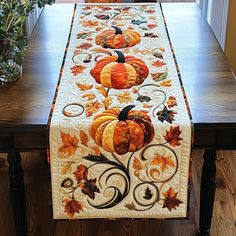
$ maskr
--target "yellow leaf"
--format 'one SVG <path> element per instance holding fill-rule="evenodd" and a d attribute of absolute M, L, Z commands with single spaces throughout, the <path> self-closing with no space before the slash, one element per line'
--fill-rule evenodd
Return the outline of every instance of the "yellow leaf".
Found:
<path fill-rule="evenodd" d="M 164 86 L 168 87 L 172 86 L 172 80 L 164 80 L 166 81 L 162 81 L 160 84 L 160 86 Z"/>
<path fill-rule="evenodd" d="M 106 89 L 102 86 L 96 86 L 95 88 L 105 97 L 107 97 L 107 93 Z"/>
<path fill-rule="evenodd" d="M 83 93 L 82 98 L 88 98 L 88 100 L 92 100 L 97 97 L 93 94 L 84 94 Z"/>
<path fill-rule="evenodd" d="M 107 108 L 111 105 L 112 101 L 112 98 L 111 97 L 107 97 L 107 99 L 106 97 L 104 101 L 103 99 L 103 102 L 105 109 L 109 109 Z"/>
<path fill-rule="evenodd" d="M 128 91 L 124 91 L 126 92 L 116 95 L 119 102 L 122 103 L 127 103 L 132 101 L 130 94 Z"/>
<path fill-rule="evenodd" d="M 80 135 L 81 143 L 85 146 L 87 146 L 88 140 L 88 135 L 82 130 L 80 130 Z"/>
<path fill-rule="evenodd" d="M 66 163 L 62 165 L 61 174 L 63 175 L 67 174 L 71 174 L 72 168 L 72 166 L 73 162 L 66 162 Z"/>
<path fill-rule="evenodd" d="M 85 91 L 90 89 L 94 86 L 92 85 L 90 85 L 77 82 L 76 84 L 81 91 Z"/>

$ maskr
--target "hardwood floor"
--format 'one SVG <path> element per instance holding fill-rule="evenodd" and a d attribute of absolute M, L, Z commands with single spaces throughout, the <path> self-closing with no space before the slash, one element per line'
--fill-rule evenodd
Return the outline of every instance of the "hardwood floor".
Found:
<path fill-rule="evenodd" d="M 188 220 L 168 220 L 164 221 L 150 220 L 118 220 L 114 221 L 96 220 L 56 221 L 52 220 L 48 190 L 49 184 L 48 166 L 45 156 L 37 154 L 23 154 L 22 163 L 25 181 L 28 219 L 28 232 L 30 236 L 49 236 L 53 235 L 58 236 L 109 236 L 113 235 L 126 236 L 130 235 L 135 236 L 143 235 L 162 236 L 187 236 L 196 235 L 197 229 L 198 215 L 199 195 L 200 171 L 202 163 L 202 151 L 194 151 L 192 157 L 193 161 L 192 170 L 192 178 L 193 182 L 191 187 L 190 206 L 190 216 Z M 236 177 L 235 173 L 236 165 L 236 151 L 221 151 L 218 153 L 217 168 L 217 184 L 216 198 L 211 233 L 212 236 L 232 236 L 236 235 Z M 14 236 L 14 228 L 8 189 L 9 185 L 7 173 L 7 162 L 4 154 L 0 154 L 0 235 L 3 236 Z"/>

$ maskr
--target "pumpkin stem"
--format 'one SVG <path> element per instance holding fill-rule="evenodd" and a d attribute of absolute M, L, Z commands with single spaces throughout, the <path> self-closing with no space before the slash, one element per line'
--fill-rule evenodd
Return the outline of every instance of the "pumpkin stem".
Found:
<path fill-rule="evenodd" d="M 128 115 L 129 111 L 135 107 L 135 105 L 131 105 L 127 106 L 121 110 L 121 111 L 118 116 L 119 121 L 123 121 L 127 120 Z"/>
<path fill-rule="evenodd" d="M 116 36 L 118 34 L 122 34 L 122 31 L 119 27 L 115 26 L 110 26 L 112 27 L 116 30 L 115 31 Z"/>
<path fill-rule="evenodd" d="M 125 57 L 123 53 L 119 51 L 115 50 L 116 54 L 117 52 L 118 57 L 117 62 L 120 63 L 125 63 Z"/>

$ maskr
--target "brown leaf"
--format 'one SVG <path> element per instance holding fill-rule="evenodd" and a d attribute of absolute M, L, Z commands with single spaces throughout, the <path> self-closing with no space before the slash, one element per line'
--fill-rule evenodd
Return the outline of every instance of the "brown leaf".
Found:
<path fill-rule="evenodd" d="M 81 190 L 84 194 L 89 196 L 92 199 L 96 198 L 95 197 L 95 193 L 97 193 L 95 192 L 100 193 L 100 191 L 96 185 L 96 178 L 94 179 L 90 179 L 86 181 L 82 184 L 81 185 Z"/>
<path fill-rule="evenodd" d="M 71 66 L 71 71 L 74 76 L 79 75 L 77 74 L 83 73 L 83 71 L 87 68 L 85 66 L 81 65 L 76 65 L 72 67 Z"/>
<path fill-rule="evenodd" d="M 108 109 L 112 102 L 112 98 L 108 96 L 109 97 L 105 98 L 106 99 L 102 101 L 106 110 Z"/>
<path fill-rule="evenodd" d="M 87 43 L 83 43 L 75 47 L 78 49 L 83 49 L 87 50 L 88 48 L 92 47 L 92 44 Z"/>
<path fill-rule="evenodd" d="M 124 91 L 126 92 L 116 95 L 119 102 L 122 103 L 127 103 L 132 101 L 130 94 L 128 91 Z"/>
<path fill-rule="evenodd" d="M 90 93 L 91 94 L 84 94 L 80 97 L 84 98 L 88 98 L 89 101 L 94 99 L 97 97 L 95 95 Z"/>
<path fill-rule="evenodd" d="M 165 134 L 164 138 L 170 145 L 176 147 L 174 146 L 179 146 L 180 144 L 180 140 L 181 140 L 183 139 L 179 137 L 181 133 L 180 128 L 179 130 L 179 126 L 173 127 L 172 125 L 170 129 L 170 130 L 166 132 L 166 136 Z"/>
<path fill-rule="evenodd" d="M 74 134 L 74 137 L 71 137 L 69 133 L 67 134 L 63 132 L 61 132 L 61 137 L 63 144 L 59 149 L 58 151 L 58 155 L 61 157 L 68 157 L 74 154 L 77 148 L 78 142 L 78 140 L 76 136 Z"/>
<path fill-rule="evenodd" d="M 176 98 L 174 96 L 170 96 L 167 101 L 167 104 L 169 108 L 176 106 L 177 106 Z"/>
<path fill-rule="evenodd" d="M 172 159 L 171 161 L 171 158 L 167 156 L 168 157 L 161 156 L 160 154 L 156 154 L 154 158 L 151 162 L 151 165 L 160 165 L 161 170 L 164 171 L 170 167 L 175 167 L 175 163 Z"/>
<path fill-rule="evenodd" d="M 153 194 L 149 188 L 148 186 L 145 190 L 145 196 L 144 194 L 143 198 L 148 200 L 152 198 Z"/>
<path fill-rule="evenodd" d="M 82 164 L 81 163 L 78 167 L 77 165 L 77 170 L 72 174 L 74 174 L 76 179 L 78 183 L 82 181 L 80 180 L 87 180 L 88 172 L 88 170 L 86 166 Z"/>
<path fill-rule="evenodd" d="M 107 97 L 107 93 L 106 89 L 102 86 L 96 86 L 95 88 L 105 97 Z"/>
<path fill-rule="evenodd" d="M 63 202 L 65 205 L 65 211 L 71 220 L 73 218 L 75 213 L 80 213 L 78 212 L 83 211 L 83 206 L 80 202 L 75 200 L 76 199 L 64 199 Z"/>
<path fill-rule="evenodd" d="M 184 203 L 176 197 L 178 193 L 174 191 L 174 190 L 171 186 L 168 190 L 168 191 L 162 193 L 165 198 L 164 201 L 163 208 L 168 208 L 169 211 L 173 210 L 171 209 L 176 209 L 176 206 L 179 206 L 180 203 Z"/>
<path fill-rule="evenodd" d="M 90 85 L 82 83 L 77 82 L 76 84 L 81 91 L 85 91 L 91 89 L 93 86 L 94 85 Z"/>
<path fill-rule="evenodd" d="M 88 135 L 82 130 L 80 130 L 80 137 L 81 143 L 85 146 L 89 146 L 87 145 L 88 143 Z"/>
<path fill-rule="evenodd" d="M 124 206 L 130 210 L 135 210 L 135 206 L 133 202 L 131 204 L 127 204 Z"/>

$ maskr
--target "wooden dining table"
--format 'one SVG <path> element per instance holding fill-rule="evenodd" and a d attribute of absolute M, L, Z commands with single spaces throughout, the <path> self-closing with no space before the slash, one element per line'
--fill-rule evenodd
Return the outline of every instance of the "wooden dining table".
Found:
<path fill-rule="evenodd" d="M 172 45 L 174 50 L 192 115 L 193 131 L 193 149 L 204 149 L 200 197 L 200 216 L 199 227 L 200 235 L 209 235 L 215 195 L 216 155 L 217 150 L 236 149 L 236 81 L 232 73 L 225 56 L 209 26 L 196 3 L 163 3 L 162 7 Z M 22 79 L 14 84 L 0 85 L 0 152 L 8 152 L 9 174 L 11 199 L 15 225 L 16 235 L 27 235 L 27 228 L 25 194 L 20 152 L 46 152 L 48 144 L 48 120 L 59 76 L 69 32 L 74 6 L 73 4 L 56 4 L 52 6 L 46 6 L 42 13 L 30 39 L 24 63 Z"/>

